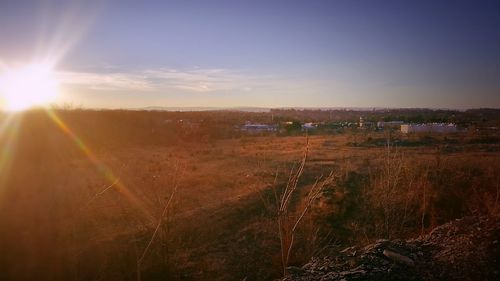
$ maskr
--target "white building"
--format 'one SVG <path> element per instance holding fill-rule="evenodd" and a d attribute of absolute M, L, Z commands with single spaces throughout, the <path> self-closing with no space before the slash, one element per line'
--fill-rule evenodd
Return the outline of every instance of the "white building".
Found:
<path fill-rule="evenodd" d="M 380 121 L 378 122 L 377 123 L 377 128 L 398 128 L 405 123 L 402 121 Z"/>
<path fill-rule="evenodd" d="M 241 130 L 250 133 L 268 132 L 272 132 L 277 131 L 278 127 L 277 125 L 259 124 L 253 124 L 249 122 L 246 123 L 246 124 L 242 126 Z"/>
<path fill-rule="evenodd" d="M 456 125 L 452 123 L 432 123 L 428 124 L 405 124 L 401 125 L 401 132 L 404 133 L 421 133 L 425 132 L 430 133 L 430 132 L 437 133 L 453 133 L 458 131 Z"/>
<path fill-rule="evenodd" d="M 305 123 L 301 125 L 303 131 L 304 129 L 304 131 L 315 130 L 317 127 L 317 125 L 311 122 L 307 123 Z"/>

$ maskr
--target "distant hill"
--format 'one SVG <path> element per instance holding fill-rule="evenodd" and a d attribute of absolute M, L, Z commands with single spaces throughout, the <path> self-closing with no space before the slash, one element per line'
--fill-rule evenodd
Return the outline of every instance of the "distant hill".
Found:
<path fill-rule="evenodd" d="M 182 112 L 193 111 L 231 111 L 254 112 L 269 112 L 271 108 L 255 107 L 170 107 L 152 106 L 148 106 L 150 107 L 138 108 L 136 110 L 160 111 L 178 111 Z"/>
<path fill-rule="evenodd" d="M 457 112 L 463 112 L 467 111 L 472 112 L 485 112 L 489 113 L 493 112 L 496 114 L 500 109 L 490 108 L 474 108 L 470 109 L 466 108 L 395 108 L 373 107 L 285 107 L 254 107 L 250 106 L 228 107 L 205 107 L 201 106 L 195 107 L 176 107 L 154 106 L 146 106 L 148 107 L 131 108 L 131 110 L 165 111 L 176 111 L 180 112 L 195 111 L 230 111 L 253 112 L 264 112 L 289 110 L 302 111 L 345 111 L 368 112 L 436 112 L 440 111 Z"/>

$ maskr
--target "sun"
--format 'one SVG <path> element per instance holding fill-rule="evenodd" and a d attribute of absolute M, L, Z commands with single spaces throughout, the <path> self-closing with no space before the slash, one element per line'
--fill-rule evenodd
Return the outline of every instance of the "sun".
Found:
<path fill-rule="evenodd" d="M 59 85 L 51 66 L 46 64 L 30 64 L 22 67 L 7 69 L 0 74 L 0 106 L 9 111 L 22 111 L 37 106 L 43 106 L 49 104 L 57 97 Z"/>

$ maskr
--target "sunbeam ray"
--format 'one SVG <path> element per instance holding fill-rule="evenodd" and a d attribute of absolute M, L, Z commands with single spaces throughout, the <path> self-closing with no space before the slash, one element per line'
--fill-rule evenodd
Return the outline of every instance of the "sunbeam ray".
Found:
<path fill-rule="evenodd" d="M 41 3 L 37 10 L 38 26 L 38 39 L 36 43 L 35 56 L 36 60 L 44 59 L 59 63 L 73 48 L 80 41 L 95 22 L 100 12 L 103 8 L 105 2 L 95 3 L 90 3 L 71 1 L 64 4 L 60 7 L 56 7 L 56 3 L 50 1 Z"/>
<path fill-rule="evenodd" d="M 13 157 L 15 150 L 16 143 L 19 130 L 21 116 L 16 114 L 8 114 L 5 118 L 0 125 L 0 187 L 0 191 L 3 190 L 3 186 L 8 176 Z"/>

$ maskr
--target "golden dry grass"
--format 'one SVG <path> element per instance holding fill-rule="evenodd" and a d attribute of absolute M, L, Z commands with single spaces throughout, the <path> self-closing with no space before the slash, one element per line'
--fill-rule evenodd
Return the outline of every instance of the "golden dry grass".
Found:
<path fill-rule="evenodd" d="M 99 112 L 78 112 L 77 116 L 67 115 L 65 121 L 84 141 L 103 165 L 112 171 L 121 184 L 117 189 L 76 145 L 42 113 L 36 112 L 24 117 L 9 171 L 3 178 L 0 197 L 0 278 L 22 280 L 134 280 L 136 276 L 136 263 L 151 237 L 155 219 L 160 215 L 177 181 L 178 189 L 160 233 L 143 263 L 143 280 L 215 280 L 239 279 L 256 280 L 274 278 L 280 275 L 279 241 L 276 228 L 256 191 L 268 194 L 278 169 L 278 188 L 285 183 L 289 169 L 301 159 L 305 143 L 304 136 L 234 136 L 217 138 L 204 131 L 191 133 L 184 139 L 174 138 L 181 132 L 152 124 L 145 113 L 124 114 L 110 118 Z M 365 242 L 383 235 L 379 208 L 391 208 L 392 215 L 400 212 L 401 201 L 410 196 L 413 204 L 419 203 L 419 191 L 398 189 L 390 200 L 380 201 L 386 187 L 377 172 L 382 168 L 388 152 L 386 147 L 370 145 L 370 139 L 385 138 L 385 133 L 334 134 L 309 136 L 309 158 L 299 185 L 305 192 L 317 176 L 336 170 L 343 174 L 338 185 L 331 187 L 329 195 L 317 205 L 298 235 L 297 252 L 305 254 L 292 256 L 289 262 L 299 264 L 315 251 L 312 247 L 327 232 L 343 243 Z M 435 206 L 429 202 L 424 230 L 447 219 L 473 212 L 497 212 L 494 190 L 498 193 L 499 156 L 497 144 L 481 145 L 466 142 L 476 136 L 455 136 L 461 141 L 455 145 L 424 145 L 396 148 L 408 172 L 397 176 L 417 178 L 425 167 L 444 173 L 427 179 Z M 452 194 L 460 206 L 458 214 L 439 196 L 452 193 L 435 185 L 448 181 L 459 187 L 467 191 Z M 413 216 L 402 228 L 391 234 L 403 236 L 420 234 L 421 224 L 413 225 Z M 417 205 L 412 205 L 414 217 L 422 213 Z M 393 188 L 408 187 L 408 182 L 403 180 Z M 419 140 L 419 136 L 398 137 L 402 139 Z M 353 180 L 352 173 L 358 174 L 365 180 Z M 370 210 L 355 209 L 359 203 Z M 294 204 L 300 206 L 300 195 Z M 145 120 L 134 120 L 137 115 Z"/>

